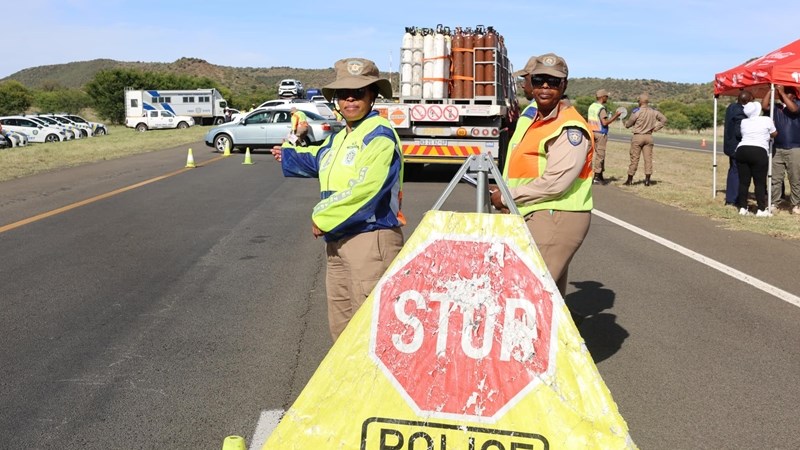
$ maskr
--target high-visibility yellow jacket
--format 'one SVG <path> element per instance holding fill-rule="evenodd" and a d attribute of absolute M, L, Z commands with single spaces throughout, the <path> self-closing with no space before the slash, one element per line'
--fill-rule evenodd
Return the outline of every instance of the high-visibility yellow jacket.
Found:
<path fill-rule="evenodd" d="M 600 113 L 606 106 L 599 102 L 595 102 L 590 105 L 587 115 L 588 123 L 591 131 L 606 134 L 608 133 L 608 126 L 603 124 L 600 118 Z"/>
<path fill-rule="evenodd" d="M 316 178 L 320 179 L 321 200 L 313 209 L 312 218 L 317 227 L 325 233 L 325 241 L 333 241 L 362 232 L 399 227 L 406 222 L 401 210 L 403 169 L 403 157 L 399 137 L 387 119 L 372 111 L 348 133 L 346 128 L 325 140 L 320 146 L 294 147 L 286 141 L 282 148 L 282 168 L 284 176 Z"/>
<path fill-rule="evenodd" d="M 305 113 L 301 110 L 297 110 L 292 114 L 291 119 L 291 129 L 292 133 L 296 133 L 299 126 L 303 124 L 307 126 L 307 117 Z"/>

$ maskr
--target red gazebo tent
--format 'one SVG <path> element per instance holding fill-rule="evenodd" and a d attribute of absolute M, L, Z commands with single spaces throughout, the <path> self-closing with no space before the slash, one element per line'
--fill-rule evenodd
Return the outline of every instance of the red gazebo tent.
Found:
<path fill-rule="evenodd" d="M 714 123 L 717 124 L 717 103 L 719 95 L 730 96 L 737 96 L 741 90 L 745 89 L 753 93 L 755 98 L 763 98 L 766 94 L 771 96 L 772 109 L 774 109 L 774 85 L 800 86 L 800 39 L 757 58 L 715 75 L 714 86 Z M 712 199 L 716 194 L 717 140 L 717 130 L 715 126 L 713 145 L 713 174 Z M 771 192 L 771 152 L 769 152 L 770 158 L 770 164 L 768 180 L 768 192 Z M 772 205 L 771 197 L 768 205 Z"/>

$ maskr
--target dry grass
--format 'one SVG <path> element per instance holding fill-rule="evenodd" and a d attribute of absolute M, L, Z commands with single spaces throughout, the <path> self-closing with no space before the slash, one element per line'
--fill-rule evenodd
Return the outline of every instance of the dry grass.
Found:
<path fill-rule="evenodd" d="M 110 126 L 108 135 L 56 143 L 42 144 L 31 144 L 25 147 L 0 150 L 0 181 L 18 178 L 65 167 L 75 166 L 91 162 L 114 159 L 130 155 L 163 149 L 166 145 L 171 147 L 201 141 L 208 129 L 207 127 L 193 127 L 183 130 L 155 130 L 142 133 L 123 126 Z"/>
<path fill-rule="evenodd" d="M 718 154 L 716 195 L 712 198 L 712 155 L 705 153 L 656 147 L 654 153 L 654 171 L 652 179 L 656 182 L 648 188 L 643 185 L 643 157 L 640 161 L 634 181 L 639 182 L 629 187 L 621 185 L 627 177 L 627 167 L 629 163 L 629 147 L 626 143 L 609 142 L 606 157 L 606 178 L 614 179 L 613 184 L 636 195 L 692 212 L 719 222 L 725 229 L 742 230 L 788 239 L 800 239 L 800 216 L 791 214 L 785 209 L 779 210 L 777 214 L 770 218 L 757 218 L 753 216 L 740 216 L 735 208 L 724 205 L 728 158 L 723 154 Z M 751 210 L 755 209 L 751 185 Z"/>

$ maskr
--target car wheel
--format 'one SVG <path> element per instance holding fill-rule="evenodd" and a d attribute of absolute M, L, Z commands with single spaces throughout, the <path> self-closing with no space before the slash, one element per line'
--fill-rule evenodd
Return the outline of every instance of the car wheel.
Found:
<path fill-rule="evenodd" d="M 144 132 L 148 130 L 147 124 L 141 123 L 136 126 L 136 130 L 140 132 Z"/>
<path fill-rule="evenodd" d="M 95 136 L 99 136 L 106 135 L 106 129 L 104 128 L 98 128 L 94 133 Z"/>
<path fill-rule="evenodd" d="M 227 145 L 233 151 L 233 143 L 229 135 L 225 134 L 221 134 L 214 138 L 214 147 L 217 152 L 223 153 Z"/>
<path fill-rule="evenodd" d="M 89 135 L 87 131 L 85 130 L 80 130 L 81 138 L 87 138 Z"/>
<path fill-rule="evenodd" d="M 179 123 L 177 128 L 180 129 L 186 129 L 190 126 L 187 123 L 182 121 L 182 122 Z"/>
<path fill-rule="evenodd" d="M 45 142 L 60 142 L 60 141 L 59 137 L 55 134 L 48 134 L 45 139 Z"/>

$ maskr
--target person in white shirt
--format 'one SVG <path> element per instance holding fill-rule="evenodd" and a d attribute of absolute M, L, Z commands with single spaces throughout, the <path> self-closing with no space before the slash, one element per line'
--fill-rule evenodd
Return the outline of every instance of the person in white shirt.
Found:
<path fill-rule="evenodd" d="M 773 120 L 769 117 L 760 116 L 761 106 L 758 102 L 750 102 L 744 105 L 744 112 L 747 118 L 742 120 L 740 127 L 742 138 L 736 149 L 735 157 L 739 174 L 739 188 L 737 202 L 740 215 L 749 215 L 747 204 L 749 187 L 751 179 L 755 187 L 755 194 L 757 205 L 756 217 L 770 217 L 771 213 L 768 208 L 767 197 L 767 177 L 769 165 L 769 155 L 770 139 L 775 137 L 777 133 Z"/>

